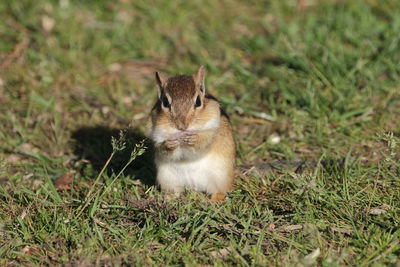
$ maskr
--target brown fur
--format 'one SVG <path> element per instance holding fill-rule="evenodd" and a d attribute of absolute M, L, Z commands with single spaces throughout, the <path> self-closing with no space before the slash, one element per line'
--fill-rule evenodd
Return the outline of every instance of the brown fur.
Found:
<path fill-rule="evenodd" d="M 234 178 L 235 159 L 236 150 L 234 141 L 232 133 L 231 125 L 227 117 L 222 117 L 221 124 L 220 128 L 219 128 L 211 146 L 211 150 L 213 154 L 217 155 L 226 159 L 227 163 L 227 169 L 229 181 L 227 181 L 226 186 L 221 193 L 225 193 L 231 190 Z"/>

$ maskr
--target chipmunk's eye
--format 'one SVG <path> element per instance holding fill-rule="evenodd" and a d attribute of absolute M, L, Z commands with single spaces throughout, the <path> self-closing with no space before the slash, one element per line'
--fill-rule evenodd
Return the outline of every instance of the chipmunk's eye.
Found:
<path fill-rule="evenodd" d="M 198 95 L 196 99 L 195 106 L 196 108 L 201 106 L 201 100 L 199 96 Z"/>
<path fill-rule="evenodd" d="M 166 108 L 170 108 L 170 104 L 168 99 L 165 95 L 162 99 L 162 105 Z"/>

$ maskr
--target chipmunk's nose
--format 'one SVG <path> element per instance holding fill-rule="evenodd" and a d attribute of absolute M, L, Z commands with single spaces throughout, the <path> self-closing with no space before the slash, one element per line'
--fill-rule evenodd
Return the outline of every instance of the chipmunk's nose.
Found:
<path fill-rule="evenodd" d="M 187 129 L 188 127 L 187 123 L 183 121 L 178 121 L 176 124 L 178 130 L 179 130 L 183 131 Z"/>

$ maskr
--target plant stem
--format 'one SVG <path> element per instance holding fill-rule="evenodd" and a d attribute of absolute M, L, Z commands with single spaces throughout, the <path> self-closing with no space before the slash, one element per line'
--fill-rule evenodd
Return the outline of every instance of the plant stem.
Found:
<path fill-rule="evenodd" d="M 77 210 L 77 217 L 81 216 L 80 215 L 88 205 L 89 201 L 88 201 L 94 189 L 98 182 L 99 182 L 100 178 L 109 164 L 111 160 L 115 154 L 116 151 L 113 151 L 112 153 L 105 164 L 95 180 L 89 191 L 86 196 L 84 202 L 86 204 L 79 206 L 79 208 Z"/>

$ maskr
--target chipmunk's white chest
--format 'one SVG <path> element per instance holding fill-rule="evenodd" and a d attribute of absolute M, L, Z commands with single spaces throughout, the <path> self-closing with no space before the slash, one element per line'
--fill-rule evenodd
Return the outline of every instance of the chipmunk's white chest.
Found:
<path fill-rule="evenodd" d="M 158 171 L 157 178 L 158 182 L 161 186 L 164 189 L 171 192 L 180 192 L 187 188 L 197 191 L 201 191 L 209 193 L 214 193 L 219 186 L 218 180 L 222 178 L 223 179 L 224 173 L 220 171 L 221 169 L 222 163 L 210 153 L 197 159 L 189 161 L 180 161 L 156 162 Z"/>

